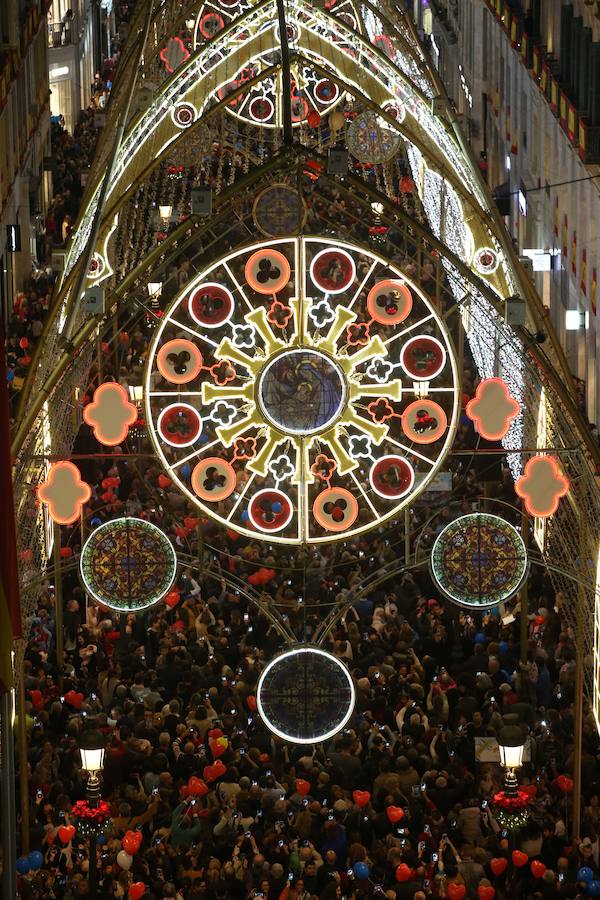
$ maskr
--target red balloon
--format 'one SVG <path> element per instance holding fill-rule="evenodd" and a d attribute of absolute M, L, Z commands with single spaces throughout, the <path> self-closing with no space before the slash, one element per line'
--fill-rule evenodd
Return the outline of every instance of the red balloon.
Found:
<path fill-rule="evenodd" d="M 165 489 L 170 486 L 171 482 L 170 478 L 162 473 L 160 473 L 158 477 L 158 483 L 161 488 Z"/>
<path fill-rule="evenodd" d="M 64 696 L 67 703 L 76 709 L 80 709 L 83 703 L 85 698 L 83 693 L 78 693 L 70 689 Z"/>
<path fill-rule="evenodd" d="M 173 590 L 168 593 L 165 598 L 165 602 L 169 608 L 173 609 L 179 603 L 180 597 L 178 590 Z"/>
<path fill-rule="evenodd" d="M 223 755 L 227 748 L 227 746 L 221 743 L 217 740 L 211 740 L 209 743 L 209 747 L 212 754 L 215 759 Z"/>
<path fill-rule="evenodd" d="M 301 796 L 305 796 L 310 793 L 311 787 L 310 783 L 306 780 L 302 779 L 296 779 L 296 790 Z"/>
<path fill-rule="evenodd" d="M 493 858 L 490 863 L 491 870 L 495 876 L 500 876 L 506 869 L 508 865 L 508 860 L 502 857 L 500 858 Z"/>
<path fill-rule="evenodd" d="M 143 882 L 135 882 L 130 885 L 129 890 L 129 897 L 133 900 L 138 900 L 142 897 L 145 892 L 146 886 Z"/>
<path fill-rule="evenodd" d="M 187 786 L 189 795 L 196 797 L 203 797 L 209 792 L 209 788 L 204 781 L 196 776 L 192 776 L 189 780 Z"/>
<path fill-rule="evenodd" d="M 58 827 L 57 832 L 60 840 L 64 845 L 70 842 L 75 835 L 77 829 L 72 825 L 67 826 L 63 825 Z"/>
<path fill-rule="evenodd" d="M 489 885 L 485 886 L 481 884 L 478 888 L 478 896 L 479 900 L 493 900 L 495 894 L 495 888 Z"/>
<path fill-rule="evenodd" d="M 220 759 L 218 759 L 211 765 L 204 767 L 203 774 L 205 781 L 209 783 L 224 775 L 227 769 Z"/>
<path fill-rule="evenodd" d="M 411 879 L 413 874 L 412 869 L 405 863 L 400 863 L 396 869 L 395 876 L 397 881 L 401 883 L 407 881 Z"/>
<path fill-rule="evenodd" d="M 21 337 L 19 341 L 19 345 L 21 349 L 26 349 L 28 346 L 28 341 L 27 337 Z"/>
<path fill-rule="evenodd" d="M 247 705 L 250 711 L 254 712 L 257 708 L 257 701 L 255 696 L 253 695 L 249 695 L 246 700 Z"/>
<path fill-rule="evenodd" d="M 355 803 L 359 808 L 364 808 L 370 801 L 371 797 L 370 792 L 367 791 L 355 790 L 352 795 Z"/>
<path fill-rule="evenodd" d="M 312 128 L 316 128 L 320 125 L 321 117 L 317 110 L 312 110 L 307 114 L 307 119 L 308 125 Z"/>
<path fill-rule="evenodd" d="M 530 867 L 533 877 L 537 879 L 542 878 L 546 870 L 545 864 L 539 860 L 533 860 Z"/>
<path fill-rule="evenodd" d="M 452 900 L 462 900 L 466 895 L 466 888 L 464 884 L 449 883 L 446 889 L 448 897 Z"/>
<path fill-rule="evenodd" d="M 60 557 L 63 558 L 69 558 L 72 556 L 73 552 L 71 547 L 67 546 L 65 547 L 61 547 L 60 552 Z"/>
<path fill-rule="evenodd" d="M 122 840 L 122 846 L 124 850 L 132 856 L 136 854 L 141 846 L 143 837 L 141 831 L 134 831 L 128 830 Z"/>
<path fill-rule="evenodd" d="M 404 812 L 402 808 L 391 805 L 386 808 L 386 813 L 389 820 L 392 824 L 399 822 L 404 816 Z"/>
<path fill-rule="evenodd" d="M 33 690 L 29 692 L 31 697 L 32 704 L 35 710 L 39 711 L 43 708 L 44 704 L 43 696 L 40 690 Z"/>
<path fill-rule="evenodd" d="M 217 728 L 214 728 L 208 731 L 208 735 L 209 739 L 211 739 L 215 740 L 220 737 L 221 737 L 225 736 L 221 729 Z"/>
<path fill-rule="evenodd" d="M 185 527 L 190 531 L 196 529 L 199 521 L 197 517 L 184 517 L 184 523 Z"/>
<path fill-rule="evenodd" d="M 514 850 L 512 853 L 512 860 L 515 867 L 520 868 L 526 865 L 529 859 L 528 855 L 522 851 L 518 850 Z"/>
<path fill-rule="evenodd" d="M 556 778 L 554 782 L 559 789 L 564 793 L 570 793 L 573 789 L 573 780 L 569 777 L 565 775 L 561 775 Z"/>

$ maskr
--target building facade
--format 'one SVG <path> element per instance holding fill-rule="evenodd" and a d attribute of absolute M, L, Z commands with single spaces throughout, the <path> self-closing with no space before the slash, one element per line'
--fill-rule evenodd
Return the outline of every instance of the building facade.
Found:
<path fill-rule="evenodd" d="M 11 314 L 14 296 L 25 285 L 38 258 L 38 242 L 43 230 L 44 214 L 51 192 L 51 175 L 46 164 L 50 151 L 49 125 L 50 121 L 45 0 L 16 0 L 0 4 L 0 302 L 4 323 Z"/>
<path fill-rule="evenodd" d="M 600 180 L 597 176 L 600 159 L 600 20 L 597 3 L 573 0 L 431 0 L 424 4 L 415 0 L 413 15 L 452 100 L 481 167 L 496 193 L 513 241 L 526 262 L 563 345 L 573 374 L 580 382 L 581 401 L 591 422 L 600 422 L 600 381 L 596 372 L 599 349 L 598 280 L 600 273 Z"/>

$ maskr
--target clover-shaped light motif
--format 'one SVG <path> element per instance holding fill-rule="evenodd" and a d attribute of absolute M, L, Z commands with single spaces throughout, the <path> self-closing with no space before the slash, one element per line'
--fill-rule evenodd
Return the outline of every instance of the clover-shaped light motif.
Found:
<path fill-rule="evenodd" d="M 393 408 L 387 399 L 383 398 L 379 398 L 379 399 L 370 403 L 367 408 L 370 415 L 374 422 L 382 423 L 393 417 L 394 413 Z"/>
<path fill-rule="evenodd" d="M 568 493 L 569 487 L 569 481 L 561 472 L 555 459 L 550 456 L 539 455 L 529 459 L 525 467 L 524 474 L 516 481 L 515 488 L 517 495 L 524 500 L 526 510 L 530 515 L 541 518 L 546 518 L 554 514 L 558 507 L 560 499 Z"/>
<path fill-rule="evenodd" d="M 329 483 L 337 467 L 336 461 L 322 453 L 319 453 L 316 457 L 311 469 L 311 473 L 320 480 Z"/>
<path fill-rule="evenodd" d="M 240 438 L 236 440 L 233 445 L 234 451 L 234 459 L 242 460 L 247 459 L 253 459 L 256 454 L 256 439 L 251 437 L 252 438 Z"/>
<path fill-rule="evenodd" d="M 512 396 L 506 383 L 501 378 L 489 378 L 480 382 L 477 388 L 475 397 L 466 404 L 466 414 L 474 422 L 477 432 L 484 438 L 488 440 L 499 440 L 508 434 L 512 420 L 519 415 L 521 408 L 519 402 Z"/>
<path fill-rule="evenodd" d="M 84 408 L 83 413 L 84 421 L 93 428 L 93 432 L 96 439 L 105 446 L 114 446 L 119 444 L 127 437 L 128 429 L 137 419 L 137 407 L 129 401 L 125 388 L 119 384 L 107 382 L 99 386 L 94 393 L 93 401 Z"/>
<path fill-rule="evenodd" d="M 235 368 L 231 362 L 226 359 L 222 359 L 210 368 L 210 372 L 217 385 L 223 386 L 235 379 L 237 374 Z"/>
<path fill-rule="evenodd" d="M 366 377 L 380 384 L 385 384 L 390 380 L 394 367 L 392 363 L 380 356 L 377 356 L 372 359 L 366 370 Z"/>
<path fill-rule="evenodd" d="M 373 453 L 372 443 L 370 438 L 366 435 L 351 435 L 349 442 L 349 454 L 353 459 L 364 458 L 371 458 Z"/>
<path fill-rule="evenodd" d="M 71 461 L 60 461 L 52 465 L 49 470 L 46 481 L 37 487 L 37 496 L 40 501 L 47 505 L 49 515 L 58 525 L 72 525 L 81 515 L 82 506 L 91 498 L 91 489 L 89 485 L 82 481 L 79 469 Z"/>
<path fill-rule="evenodd" d="M 211 415 L 212 420 L 222 425 L 227 426 L 233 421 L 237 414 L 237 410 L 235 406 L 224 401 L 218 401 L 213 407 Z"/>
<path fill-rule="evenodd" d="M 322 300 L 316 304 L 311 304 L 308 314 L 312 320 L 316 328 L 321 328 L 334 321 L 335 315 L 334 311 L 326 300 Z"/>
<path fill-rule="evenodd" d="M 249 325 L 234 325 L 232 331 L 233 331 L 232 344 L 239 349 L 252 349 L 255 345 L 255 332 L 253 327 Z"/>
<path fill-rule="evenodd" d="M 289 479 L 293 476 L 295 470 L 289 458 L 286 455 L 282 454 L 279 456 L 272 459 L 268 466 L 268 470 L 277 482 Z"/>
<path fill-rule="evenodd" d="M 293 315 L 292 309 L 288 305 L 284 304 L 277 300 L 274 300 L 271 304 L 267 317 L 269 323 L 280 329 L 285 328 Z"/>
<path fill-rule="evenodd" d="M 347 328 L 346 339 L 349 345 L 354 346 L 364 346 L 368 344 L 370 339 L 370 329 L 368 323 L 353 323 Z"/>

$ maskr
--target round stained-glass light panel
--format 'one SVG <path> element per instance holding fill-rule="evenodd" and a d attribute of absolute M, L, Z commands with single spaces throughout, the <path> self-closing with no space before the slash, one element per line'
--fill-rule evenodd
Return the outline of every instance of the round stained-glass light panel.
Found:
<path fill-rule="evenodd" d="M 345 727 L 353 712 L 355 700 L 355 691 L 351 675 L 345 665 L 334 656 L 320 649 L 301 646 L 287 651 L 269 662 L 260 677 L 257 690 L 257 704 L 260 715 L 266 725 L 272 732 L 286 741 L 301 744 L 317 743 L 327 740 Z"/>
<path fill-rule="evenodd" d="M 80 573 L 86 591 L 106 607 L 122 612 L 137 612 L 157 604 L 169 591 L 175 578 L 177 566 L 177 556 L 169 538 L 155 524 L 133 517 L 124 517 L 107 522 L 95 529 L 87 540 L 83 548 L 80 561 Z"/>
<path fill-rule="evenodd" d="M 307 212 L 305 204 L 298 191 L 285 184 L 275 184 L 264 189 L 257 197 L 253 209 L 253 217 L 256 225 L 262 233 L 268 237 L 276 237 L 298 233 L 302 228 L 306 219 Z"/>
<path fill-rule="evenodd" d="M 372 111 L 367 111 L 359 115 L 353 122 L 348 131 L 348 148 L 353 156 L 361 163 L 374 165 L 386 162 L 396 155 L 400 147 L 401 137 L 383 118 Z"/>
<path fill-rule="evenodd" d="M 436 584 L 446 597 L 461 606 L 472 608 L 489 608 L 507 600 L 519 591 L 527 576 L 528 568 L 527 552 L 521 536 L 515 527 L 502 518 L 491 514 L 478 512 L 463 516 L 448 524 L 438 536 L 431 552 L 431 571 Z"/>
<path fill-rule="evenodd" d="M 284 434 L 290 432 L 305 436 L 325 430 L 336 420 L 344 407 L 346 396 L 345 380 L 341 368 L 324 353 L 309 349 L 299 349 L 285 352 L 271 360 L 262 371 L 258 384 L 258 400 L 265 417 Z"/>

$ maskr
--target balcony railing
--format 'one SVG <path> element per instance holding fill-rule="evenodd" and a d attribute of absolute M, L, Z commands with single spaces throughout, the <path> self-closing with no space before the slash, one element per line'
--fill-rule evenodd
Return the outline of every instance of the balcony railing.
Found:
<path fill-rule="evenodd" d="M 69 45 L 74 42 L 75 27 L 73 19 L 69 19 L 65 21 L 53 22 L 48 22 L 48 44 L 49 48 L 55 48 Z"/>

